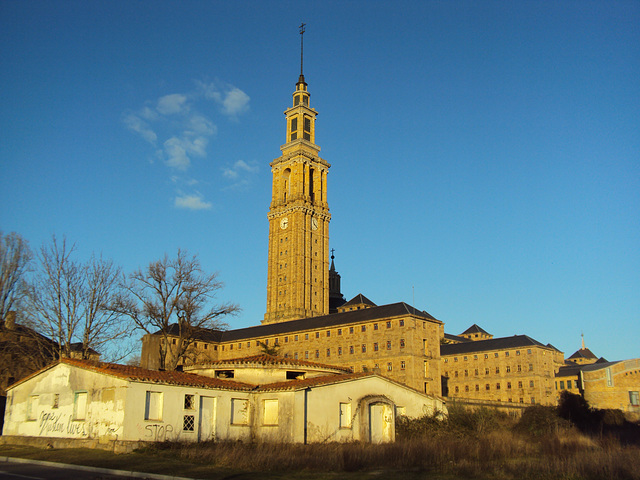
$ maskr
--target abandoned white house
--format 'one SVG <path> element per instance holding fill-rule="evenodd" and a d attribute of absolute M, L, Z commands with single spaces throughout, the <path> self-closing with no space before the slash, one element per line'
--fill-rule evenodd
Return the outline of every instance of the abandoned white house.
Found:
<path fill-rule="evenodd" d="M 345 368 L 264 355 L 193 366 L 189 372 L 148 370 L 137 367 L 72 359 L 62 359 L 9 387 L 3 436 L 93 439 L 97 444 L 117 441 L 122 449 L 129 442 L 177 440 L 184 441 L 224 440 L 298 442 L 355 441 L 387 442 L 395 439 L 395 415 L 419 416 L 445 408 L 441 399 L 427 395 L 371 372 L 351 373 Z"/>

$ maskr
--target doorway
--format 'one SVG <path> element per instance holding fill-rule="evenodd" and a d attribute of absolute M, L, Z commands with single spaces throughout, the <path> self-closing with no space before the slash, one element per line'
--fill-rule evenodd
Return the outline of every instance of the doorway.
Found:
<path fill-rule="evenodd" d="M 203 441 L 214 440 L 216 435 L 216 413 L 217 397 L 212 397 L 200 396 L 199 416 L 198 433 L 198 441 Z"/>

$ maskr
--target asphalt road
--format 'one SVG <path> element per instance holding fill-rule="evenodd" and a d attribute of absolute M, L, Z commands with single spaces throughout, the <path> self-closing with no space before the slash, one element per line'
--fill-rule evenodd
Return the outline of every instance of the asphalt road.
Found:
<path fill-rule="evenodd" d="M 15 463 L 11 461 L 0 462 L 0 480 L 117 480 L 132 479 L 157 478 L 162 477 L 157 475 L 150 475 L 147 477 L 143 474 L 139 474 L 135 476 L 126 475 L 117 475 L 106 473 L 70 468 L 64 465 L 59 467 L 50 465 L 27 463 Z"/>

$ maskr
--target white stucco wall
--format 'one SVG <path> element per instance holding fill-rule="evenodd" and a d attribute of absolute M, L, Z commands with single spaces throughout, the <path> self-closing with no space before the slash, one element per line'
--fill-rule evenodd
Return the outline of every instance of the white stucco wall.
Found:
<path fill-rule="evenodd" d="M 39 436 L 69 438 L 92 438 L 121 439 L 123 435 L 123 425 L 127 392 L 127 382 L 113 377 L 100 375 L 64 364 L 59 364 L 9 390 L 8 394 L 3 435 Z M 75 403 L 76 395 L 86 395 L 86 414 L 76 411 Z"/>

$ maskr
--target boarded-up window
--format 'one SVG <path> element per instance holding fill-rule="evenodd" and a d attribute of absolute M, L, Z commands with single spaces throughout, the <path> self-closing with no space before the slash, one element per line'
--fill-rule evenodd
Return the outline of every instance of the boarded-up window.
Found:
<path fill-rule="evenodd" d="M 146 391 L 145 416 L 145 420 L 162 420 L 163 404 L 163 396 L 162 392 Z"/>
<path fill-rule="evenodd" d="M 351 428 L 351 422 L 352 418 L 351 411 L 351 403 L 340 403 L 340 428 Z"/>
<path fill-rule="evenodd" d="M 266 399 L 263 403 L 264 412 L 263 413 L 263 425 L 278 425 L 278 399 Z"/>
<path fill-rule="evenodd" d="M 75 392 L 74 399 L 74 417 L 73 415 L 74 420 L 82 420 L 86 419 L 87 403 L 87 392 Z"/>
<path fill-rule="evenodd" d="M 239 399 L 235 398 L 230 401 L 232 402 L 231 423 L 237 425 L 246 425 L 248 422 L 248 412 L 249 404 L 248 400 L 244 399 Z"/>
<path fill-rule="evenodd" d="M 27 420 L 36 420 L 38 415 L 39 397 L 38 395 L 31 395 L 28 402 L 27 409 Z"/>

